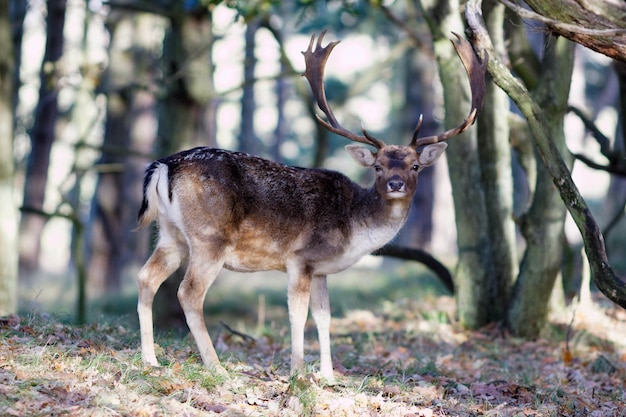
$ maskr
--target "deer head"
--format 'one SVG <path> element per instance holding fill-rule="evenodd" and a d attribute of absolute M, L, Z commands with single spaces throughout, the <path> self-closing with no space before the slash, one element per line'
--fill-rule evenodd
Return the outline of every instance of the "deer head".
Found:
<path fill-rule="evenodd" d="M 329 121 L 317 116 L 318 121 L 329 131 L 353 141 L 372 146 L 377 150 L 358 145 L 346 145 L 347 151 L 356 162 L 365 167 L 373 167 L 376 172 L 376 190 L 387 199 L 399 199 L 413 196 L 417 185 L 417 175 L 422 169 L 435 163 L 447 146 L 445 141 L 465 131 L 474 123 L 477 113 L 481 107 L 485 88 L 485 77 L 487 61 L 479 62 L 469 42 L 455 34 L 457 40 L 452 42 L 464 65 L 470 81 L 472 97 L 472 105 L 468 117 L 459 125 L 436 136 L 418 137 L 423 118 L 421 114 L 409 145 L 389 145 L 371 135 L 363 128 L 362 135 L 353 133 L 340 125 L 327 102 L 323 80 L 326 61 L 339 41 L 330 42 L 327 46 L 321 47 L 325 31 L 323 31 L 316 42 L 314 34 L 306 51 L 302 52 L 305 58 L 306 68 L 304 75 L 309 83 L 318 105 Z"/>

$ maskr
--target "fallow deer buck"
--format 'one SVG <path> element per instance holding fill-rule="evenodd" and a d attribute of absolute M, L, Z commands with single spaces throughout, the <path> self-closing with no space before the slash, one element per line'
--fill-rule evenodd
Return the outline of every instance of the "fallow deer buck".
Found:
<path fill-rule="evenodd" d="M 310 305 L 319 336 L 321 376 L 329 381 L 334 380 L 329 337 L 330 311 L 326 276 L 344 270 L 391 240 L 404 224 L 416 189 L 418 173 L 435 162 L 447 146 L 443 141 L 459 134 L 473 124 L 482 102 L 486 62 L 480 63 L 468 42 L 457 35 L 458 41 L 453 42 L 471 81 L 472 108 L 467 119 L 458 126 L 439 135 L 418 138 L 419 122 L 408 146 L 388 145 L 363 130 L 363 135 L 352 133 L 339 124 L 326 100 L 323 84 L 324 65 L 338 40 L 322 47 L 323 32 L 316 44 L 314 34 L 304 55 L 306 64 L 305 76 L 309 82 L 318 105 L 329 121 L 318 118 L 325 128 L 352 141 L 372 146 L 377 151 L 355 144 L 346 146 L 348 153 L 361 166 L 374 168 L 376 177 L 373 187 L 366 190 L 338 172 L 322 169 L 309 169 L 287 166 L 248 154 L 204 147 L 187 150 L 153 162 L 146 170 L 143 189 L 143 202 L 138 215 L 140 228 L 156 220 L 159 227 L 158 243 L 153 253 L 138 274 L 138 312 L 140 324 L 142 357 L 147 364 L 158 365 L 154 350 L 152 304 L 157 288 L 187 259 L 188 266 L 177 295 L 205 366 L 220 368 L 219 361 L 205 325 L 203 303 L 208 289 L 222 268 L 245 272 L 276 270 L 285 271 L 288 277 L 288 307 L 291 330 L 291 374 L 304 366 L 304 327 Z"/>

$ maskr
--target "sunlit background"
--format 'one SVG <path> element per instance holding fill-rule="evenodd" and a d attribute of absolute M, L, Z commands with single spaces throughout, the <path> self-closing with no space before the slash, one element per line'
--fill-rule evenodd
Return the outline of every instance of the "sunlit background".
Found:
<path fill-rule="evenodd" d="M 89 1 L 86 9 L 83 1 L 71 0 L 67 4 L 65 31 L 65 52 L 58 68 L 49 68 L 59 75 L 59 106 L 63 119 L 58 125 L 58 136 L 53 146 L 44 211 L 72 214 L 63 201 L 78 180 L 82 182 L 80 189 L 81 216 L 87 219 L 97 177 L 98 146 L 102 146 L 107 100 L 99 85 L 103 71 L 108 67 L 110 37 L 105 25 L 110 9 L 100 1 Z M 355 131 L 362 125 L 375 134 L 389 132 L 397 119 L 392 98 L 395 94 L 393 60 L 408 47 L 406 43 L 390 44 L 389 39 L 356 33 L 341 33 L 341 43 L 335 50 L 327 66 L 327 79 L 338 79 L 351 90 L 345 103 L 336 109 L 337 118 Z M 241 125 L 241 102 L 244 68 L 245 26 L 235 10 L 220 4 L 213 11 L 213 32 L 216 39 L 213 47 L 214 81 L 219 97 L 216 144 L 227 149 L 236 149 Z M 35 279 L 20 281 L 22 305 L 60 305 L 71 300 L 76 290 L 70 252 L 72 223 L 66 219 L 54 216 L 45 225 L 40 263 L 42 272 Z M 29 131 L 38 99 L 39 81 L 46 34 L 46 8 L 43 0 L 31 0 L 25 18 L 15 145 L 15 157 L 18 162 L 18 191 L 22 190 L 23 176 L 30 147 Z M 261 149 L 267 149 L 273 144 L 278 117 L 274 81 L 281 74 L 280 50 L 274 37 L 266 30 L 260 29 L 256 34 L 255 130 Z M 608 138 L 614 140 L 617 122 L 616 100 L 617 80 L 607 68 L 610 64 L 607 58 L 581 48 L 577 53 L 570 102 L 583 110 L 589 106 L 588 85 L 596 83 L 615 93 L 602 96 L 611 98 L 595 117 L 597 125 Z M 298 75 L 287 75 L 286 115 L 290 133 L 278 149 L 284 161 L 303 166 L 312 165 L 315 141 L 314 124 L 297 89 L 303 87 Z M 456 252 L 456 240 L 451 191 L 444 157 L 432 168 L 436 171 L 434 227 L 430 251 L 453 266 Z M 574 178 L 583 195 L 592 201 L 601 199 L 606 195 L 610 181 L 609 175 L 576 162 Z M 156 56 L 160 55 L 167 21 L 152 16 L 137 20 L 140 28 L 126 27 L 129 45 L 133 35 L 142 32 L 142 41 Z M 599 155 L 599 147 L 596 141 L 588 139 L 580 119 L 570 114 L 567 118 L 567 144 L 572 152 Z M 370 177 L 346 156 L 342 149 L 343 142 L 335 141 L 333 151 L 325 161 L 325 167 L 338 170 L 367 185 Z M 294 29 L 285 41 L 285 53 L 297 72 L 305 70 L 301 52 L 307 47 L 310 34 L 297 34 Z M 157 134 L 157 119 L 155 113 L 147 113 L 138 125 L 142 135 L 154 138 Z M 132 292 L 137 265 L 133 264 L 124 276 L 123 288 Z M 566 230 L 568 241 L 573 244 L 580 243 L 580 236 L 572 221 L 568 220 Z M 402 137 L 385 138 L 387 142 L 398 143 L 408 142 L 410 134 L 407 130 Z M 438 102 L 435 114 L 440 124 L 443 116 L 442 103 Z M 594 205 L 594 212 L 601 219 L 606 217 L 602 206 Z M 372 259 L 364 264 L 380 266 L 381 259 Z M 52 280 L 64 283 L 53 287 L 47 284 Z M 327 41 L 337 39 L 336 34 L 328 33 Z M 157 90 L 158 86 L 146 85 L 147 90 Z M 79 117 L 71 117 L 78 107 L 80 111 Z M 22 239 L 20 245 L 31 245 L 29 241 Z M 123 41 L 123 27 L 117 33 Z M 17 194 L 16 199 L 20 204 L 23 195 Z M 75 147 L 81 141 L 89 146 Z M 85 173 L 78 178 L 77 170 Z"/>

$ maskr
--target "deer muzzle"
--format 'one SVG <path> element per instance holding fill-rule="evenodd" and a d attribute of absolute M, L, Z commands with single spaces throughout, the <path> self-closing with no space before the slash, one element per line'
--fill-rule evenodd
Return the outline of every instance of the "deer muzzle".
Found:
<path fill-rule="evenodd" d="M 399 192 L 404 193 L 405 191 L 405 182 L 397 175 L 393 175 L 387 183 L 387 191 L 390 193 L 395 193 Z"/>

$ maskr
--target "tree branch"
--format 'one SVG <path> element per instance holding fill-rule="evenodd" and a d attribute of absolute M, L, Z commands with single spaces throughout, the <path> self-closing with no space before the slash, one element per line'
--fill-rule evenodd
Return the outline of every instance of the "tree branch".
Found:
<path fill-rule="evenodd" d="M 373 255 L 394 257 L 405 260 L 410 260 L 422 263 L 435 274 L 450 293 L 453 294 L 455 290 L 452 276 L 447 268 L 431 255 L 420 249 L 398 246 L 389 244 L 374 252 Z"/>
<path fill-rule="evenodd" d="M 610 159 L 611 158 L 610 141 L 595 125 L 582 111 L 574 106 L 569 106 L 568 110 L 576 115 L 583 123 L 586 129 L 590 131 L 600 146 L 601 153 L 605 156 Z"/>
<path fill-rule="evenodd" d="M 549 18 L 522 7 L 507 0 L 499 0 L 500 2 L 523 18 L 528 19 L 535 20 L 545 24 L 553 28 L 572 33 L 590 36 L 609 36 L 626 35 L 626 29 L 591 29 L 583 27 L 579 25 L 570 24 Z"/>
<path fill-rule="evenodd" d="M 543 22 L 549 30 L 572 41 L 617 60 L 626 62 L 626 2 L 620 1 L 592 0 L 583 1 L 575 0 L 525 0 L 526 3 L 534 12 L 522 8 L 508 0 L 499 0 L 504 4 L 525 18 L 536 20 Z"/>
<path fill-rule="evenodd" d="M 600 146 L 600 151 L 609 161 L 609 165 L 602 165 L 593 161 L 591 158 L 581 154 L 572 154 L 575 158 L 591 168 L 604 171 L 619 176 L 626 176 L 626 160 L 622 154 L 611 149 L 610 141 L 595 125 L 581 110 L 573 106 L 569 106 L 569 111 L 575 114 L 583 123 L 586 129 L 590 131 Z"/>
<path fill-rule="evenodd" d="M 597 163 L 583 154 L 572 154 L 575 158 L 589 167 L 598 170 L 604 171 L 611 174 L 626 177 L 626 170 L 622 167 L 618 165 L 611 164 L 607 165 L 604 165 Z"/>

